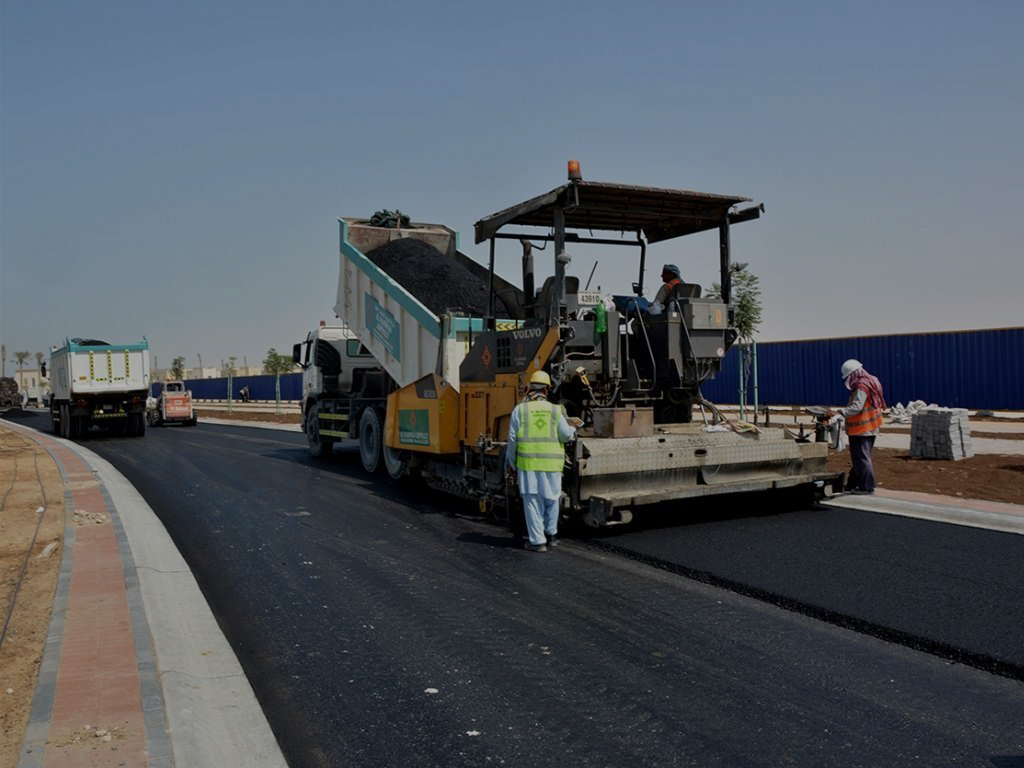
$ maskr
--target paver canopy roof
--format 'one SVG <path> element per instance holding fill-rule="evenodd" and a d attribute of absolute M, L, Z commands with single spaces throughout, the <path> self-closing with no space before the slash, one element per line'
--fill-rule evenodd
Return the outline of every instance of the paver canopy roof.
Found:
<path fill-rule="evenodd" d="M 748 197 L 720 195 L 683 190 L 665 189 L 612 183 L 583 181 L 568 184 L 482 219 L 475 223 L 475 238 L 477 243 L 487 240 L 507 225 L 552 227 L 554 210 L 564 209 L 566 229 L 595 230 L 625 232 L 642 232 L 647 241 L 653 243 L 718 227 L 732 206 L 752 200 Z"/>

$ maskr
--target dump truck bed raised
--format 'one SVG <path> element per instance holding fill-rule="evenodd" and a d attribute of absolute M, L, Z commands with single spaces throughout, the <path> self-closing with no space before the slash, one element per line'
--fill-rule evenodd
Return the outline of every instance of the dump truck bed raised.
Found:
<path fill-rule="evenodd" d="M 488 270 L 457 250 L 457 233 L 443 225 L 415 223 L 406 228 L 373 227 L 366 219 L 340 218 L 340 267 L 335 313 L 366 347 L 400 387 L 435 372 L 458 389 L 458 371 L 472 335 L 484 328 L 483 317 L 440 316 L 422 302 L 407 288 L 375 263 L 367 254 L 398 239 L 411 238 L 432 246 L 444 258 L 475 276 L 485 285 Z M 495 289 L 515 306 L 521 291 L 495 275 Z"/>

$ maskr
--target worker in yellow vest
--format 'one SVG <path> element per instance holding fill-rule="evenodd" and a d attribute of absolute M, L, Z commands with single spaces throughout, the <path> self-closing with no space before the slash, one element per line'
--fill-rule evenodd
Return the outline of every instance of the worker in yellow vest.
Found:
<path fill-rule="evenodd" d="M 872 460 L 873 445 L 882 425 L 882 412 L 886 407 L 882 386 L 878 378 L 868 373 L 859 360 L 849 359 L 842 364 L 841 373 L 845 386 L 851 393 L 847 407 L 839 411 L 845 418 L 851 458 L 851 470 L 845 488 L 855 494 L 874 494 L 876 481 Z"/>
<path fill-rule="evenodd" d="M 543 371 L 536 371 L 530 378 L 526 398 L 511 412 L 506 457 L 509 472 L 517 477 L 520 494 L 523 499 L 526 524 L 529 539 L 524 545 L 528 551 L 543 552 L 558 545 L 557 537 L 562 475 L 565 459 L 564 444 L 574 437 L 576 428 L 583 425 L 581 419 L 568 419 L 562 406 L 547 401 L 551 383 L 549 375 Z"/>

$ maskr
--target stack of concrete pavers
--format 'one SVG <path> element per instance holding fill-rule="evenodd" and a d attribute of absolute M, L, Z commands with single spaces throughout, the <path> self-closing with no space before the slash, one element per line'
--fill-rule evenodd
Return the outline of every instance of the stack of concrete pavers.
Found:
<path fill-rule="evenodd" d="M 968 413 L 967 409 L 947 408 L 932 406 L 918 410 L 913 416 L 911 429 L 910 458 L 957 460 L 974 456 L 974 451 L 971 439 Z"/>

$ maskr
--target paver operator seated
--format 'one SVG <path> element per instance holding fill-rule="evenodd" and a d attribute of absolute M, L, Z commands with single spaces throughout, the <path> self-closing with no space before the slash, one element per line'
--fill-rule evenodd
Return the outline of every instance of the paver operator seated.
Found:
<path fill-rule="evenodd" d="M 648 310 L 651 315 L 660 315 L 664 309 L 675 288 L 682 283 L 679 267 L 673 264 L 664 264 L 661 276 L 663 282 Z"/>

